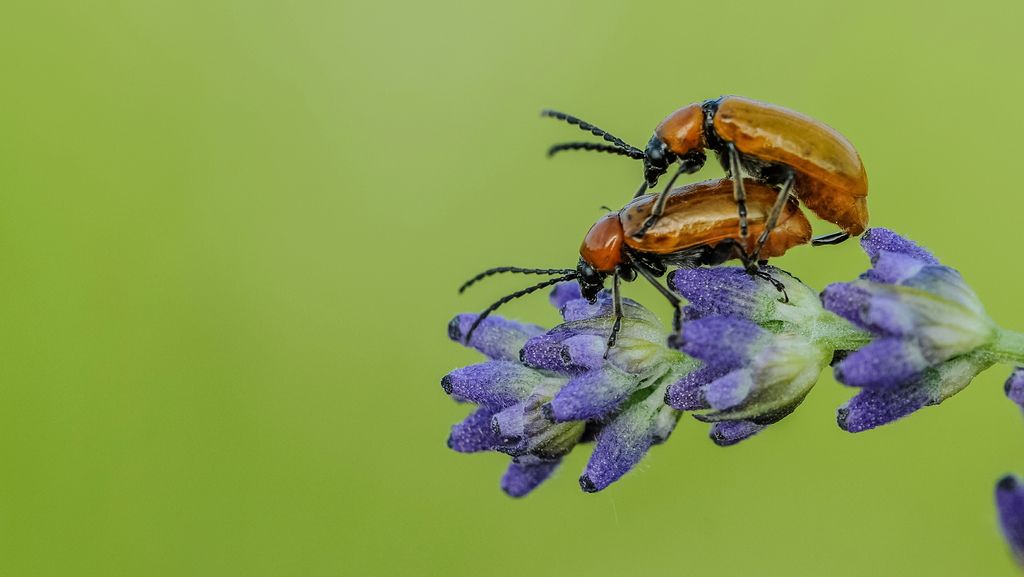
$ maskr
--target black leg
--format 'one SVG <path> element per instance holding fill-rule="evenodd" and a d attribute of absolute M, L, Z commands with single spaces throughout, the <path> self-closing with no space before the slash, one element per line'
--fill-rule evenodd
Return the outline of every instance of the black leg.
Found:
<path fill-rule="evenodd" d="M 752 260 L 750 256 L 742 246 L 734 242 L 733 245 L 733 251 L 735 255 L 742 263 L 747 273 L 753 277 L 762 278 L 771 284 L 777 290 L 784 295 L 780 302 L 789 303 L 789 298 L 784 284 L 776 279 L 767 272 L 760 269 L 759 265 L 756 261 Z"/>
<path fill-rule="evenodd" d="M 613 275 L 612 292 L 613 300 L 614 322 L 612 328 L 611 333 L 607 342 L 607 347 L 603 357 L 607 359 L 611 349 L 615 344 L 617 335 L 621 328 L 621 321 L 623 317 L 623 313 L 621 300 L 620 281 L 620 276 L 617 269 Z"/>
<path fill-rule="evenodd" d="M 812 246 L 833 245 L 841 243 L 849 239 L 850 237 L 849 233 L 841 231 L 813 238 L 811 242 Z"/>
<path fill-rule="evenodd" d="M 790 301 L 784 284 L 780 281 L 776 279 L 767 272 L 756 268 L 754 275 L 767 281 L 777 290 L 783 294 L 783 299 L 779 302 L 787 303 Z"/>
<path fill-rule="evenodd" d="M 681 300 L 660 283 L 652 272 L 642 263 L 627 255 L 630 261 L 631 266 L 636 270 L 666 298 L 674 308 L 673 328 L 677 333 L 681 327 Z"/>
<path fill-rule="evenodd" d="M 682 174 L 689 174 L 697 171 L 703 166 L 704 160 L 703 155 L 692 159 L 684 159 L 680 161 L 678 169 L 669 181 L 657 199 L 650 215 L 638 231 L 632 235 L 636 238 L 640 238 L 644 236 L 649 229 L 654 225 L 663 214 L 668 195 L 671 190 L 674 183 Z M 636 196 L 639 196 L 645 189 L 646 184 L 641 187 L 641 189 Z"/>
<path fill-rule="evenodd" d="M 740 226 L 740 233 L 741 239 L 745 241 L 748 235 L 746 197 L 741 168 L 739 154 L 734 145 L 730 143 L 726 145 L 729 157 L 730 172 L 734 185 L 734 197 L 737 204 Z"/>
<path fill-rule="evenodd" d="M 673 332 L 669 339 L 670 346 L 675 347 L 678 339 L 681 333 L 681 302 L 679 298 L 662 285 L 651 271 L 642 263 L 630 257 L 628 257 L 633 268 L 661 293 L 670 303 L 674 309 L 672 322 Z"/>
<path fill-rule="evenodd" d="M 650 215 L 641 227 L 633 236 L 637 238 L 643 237 L 650 228 L 656 223 L 663 213 L 667 198 L 672 186 L 679 176 L 684 173 L 686 165 L 681 165 L 669 181 L 657 199 Z"/>
<path fill-rule="evenodd" d="M 634 195 L 634 199 L 639 197 L 646 193 L 648 186 L 648 185 L 645 179 L 637 191 Z"/>
<path fill-rule="evenodd" d="M 751 260 L 757 262 L 762 249 L 769 237 L 770 233 L 776 225 L 782 210 L 788 200 L 792 188 L 794 184 L 795 178 L 794 173 L 790 170 L 781 190 L 778 194 L 777 198 L 765 223 L 764 229 L 758 239 L 754 250 L 750 256 Z"/>

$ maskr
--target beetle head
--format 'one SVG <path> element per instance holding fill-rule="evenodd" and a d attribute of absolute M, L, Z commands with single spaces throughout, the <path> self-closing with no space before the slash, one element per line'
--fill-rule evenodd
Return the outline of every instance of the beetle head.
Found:
<path fill-rule="evenodd" d="M 577 279 L 580 286 L 582 296 L 590 303 L 596 302 L 598 293 L 604 288 L 604 282 L 606 275 L 596 270 L 589 264 L 581 258 L 577 267 Z"/>
<path fill-rule="evenodd" d="M 644 178 L 649 188 L 654 187 L 660 177 L 667 172 L 669 165 L 677 159 L 676 155 L 672 152 L 661 138 L 656 133 L 648 143 L 644 153 Z"/>

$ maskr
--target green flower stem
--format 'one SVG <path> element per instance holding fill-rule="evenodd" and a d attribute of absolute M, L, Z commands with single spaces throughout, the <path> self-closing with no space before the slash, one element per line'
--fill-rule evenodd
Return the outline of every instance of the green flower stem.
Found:
<path fill-rule="evenodd" d="M 987 348 L 994 358 L 1000 362 L 1019 365 L 1024 365 L 1024 333 L 1002 329 L 997 329 L 996 336 L 993 342 Z"/>
<path fill-rule="evenodd" d="M 872 338 L 871 334 L 858 328 L 842 317 L 828 311 L 822 311 L 818 317 L 812 329 L 812 337 L 827 345 L 834 350 L 852 351 L 857 350 L 871 342 Z"/>

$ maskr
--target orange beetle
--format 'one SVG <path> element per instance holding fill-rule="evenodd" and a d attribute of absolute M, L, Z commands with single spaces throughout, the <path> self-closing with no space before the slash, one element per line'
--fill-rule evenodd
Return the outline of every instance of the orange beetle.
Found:
<path fill-rule="evenodd" d="M 706 162 L 705 149 L 714 151 L 726 172 L 735 177 L 733 193 L 738 207 L 740 235 L 746 238 L 748 231 L 745 187 L 740 175 L 741 169 L 758 181 L 781 188 L 778 202 L 783 203 L 791 192 L 818 216 L 839 226 L 843 231 L 814 239 L 813 244 L 835 244 L 862 233 L 867 227 L 867 175 L 857 151 L 845 137 L 825 124 L 788 109 L 738 96 L 724 96 L 717 99 L 691 104 L 672 113 L 659 124 L 645 150 L 641 150 L 594 126 L 570 115 L 548 110 L 541 114 L 568 122 L 603 138 L 608 144 L 573 142 L 555 145 L 549 149 L 549 155 L 565 150 L 596 150 L 629 157 L 644 161 L 644 179 L 637 196 L 656 184 L 674 162 L 679 162 L 679 168 L 653 208 L 647 221 L 634 232 L 643 237 L 666 211 L 665 202 L 673 181 L 681 174 L 697 172 Z"/>
<path fill-rule="evenodd" d="M 750 272 L 769 281 L 785 295 L 784 287 L 750 260 L 756 244 L 752 236 L 737 237 L 738 218 L 733 200 L 733 185 L 730 179 L 718 179 L 692 184 L 672 190 L 666 196 L 662 218 L 639 239 L 633 235 L 648 219 L 659 197 L 647 195 L 635 199 L 619 211 L 607 214 L 593 225 L 580 247 L 580 259 L 576 269 L 530 269 L 514 267 L 499 267 L 482 272 L 459 288 L 460 293 L 478 281 L 493 274 L 509 272 L 524 274 L 562 275 L 503 297 L 482 312 L 465 335 L 466 342 L 483 319 L 506 302 L 548 286 L 569 280 L 578 280 L 583 297 L 594 303 L 609 274 L 613 278 L 612 291 L 615 320 L 608 343 L 609 348 L 614 345 L 622 317 L 619 280 L 633 281 L 639 274 L 657 288 L 675 307 L 674 328 L 678 332 L 680 321 L 680 300 L 657 280 L 672 266 L 690 268 L 703 265 L 714 266 L 735 258 L 740 259 Z M 776 215 L 775 226 L 768 231 L 767 224 L 773 213 L 778 193 L 769 186 L 754 180 L 745 180 L 750 229 L 755 233 L 768 232 L 759 254 L 765 259 L 780 256 L 793 247 L 810 242 L 811 226 L 794 198 L 788 198 Z"/>

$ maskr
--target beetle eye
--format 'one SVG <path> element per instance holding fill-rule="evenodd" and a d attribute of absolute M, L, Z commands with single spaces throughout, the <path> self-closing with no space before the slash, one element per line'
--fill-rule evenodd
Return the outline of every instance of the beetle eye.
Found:
<path fill-rule="evenodd" d="M 650 165 L 661 168 L 666 168 L 668 164 L 667 159 L 667 148 L 664 142 L 655 134 L 649 142 L 644 153 L 646 162 Z"/>
<path fill-rule="evenodd" d="M 578 278 L 582 296 L 587 300 L 592 303 L 596 301 L 597 295 L 603 288 L 603 280 L 602 275 L 586 262 L 581 260 L 577 268 Z"/>

